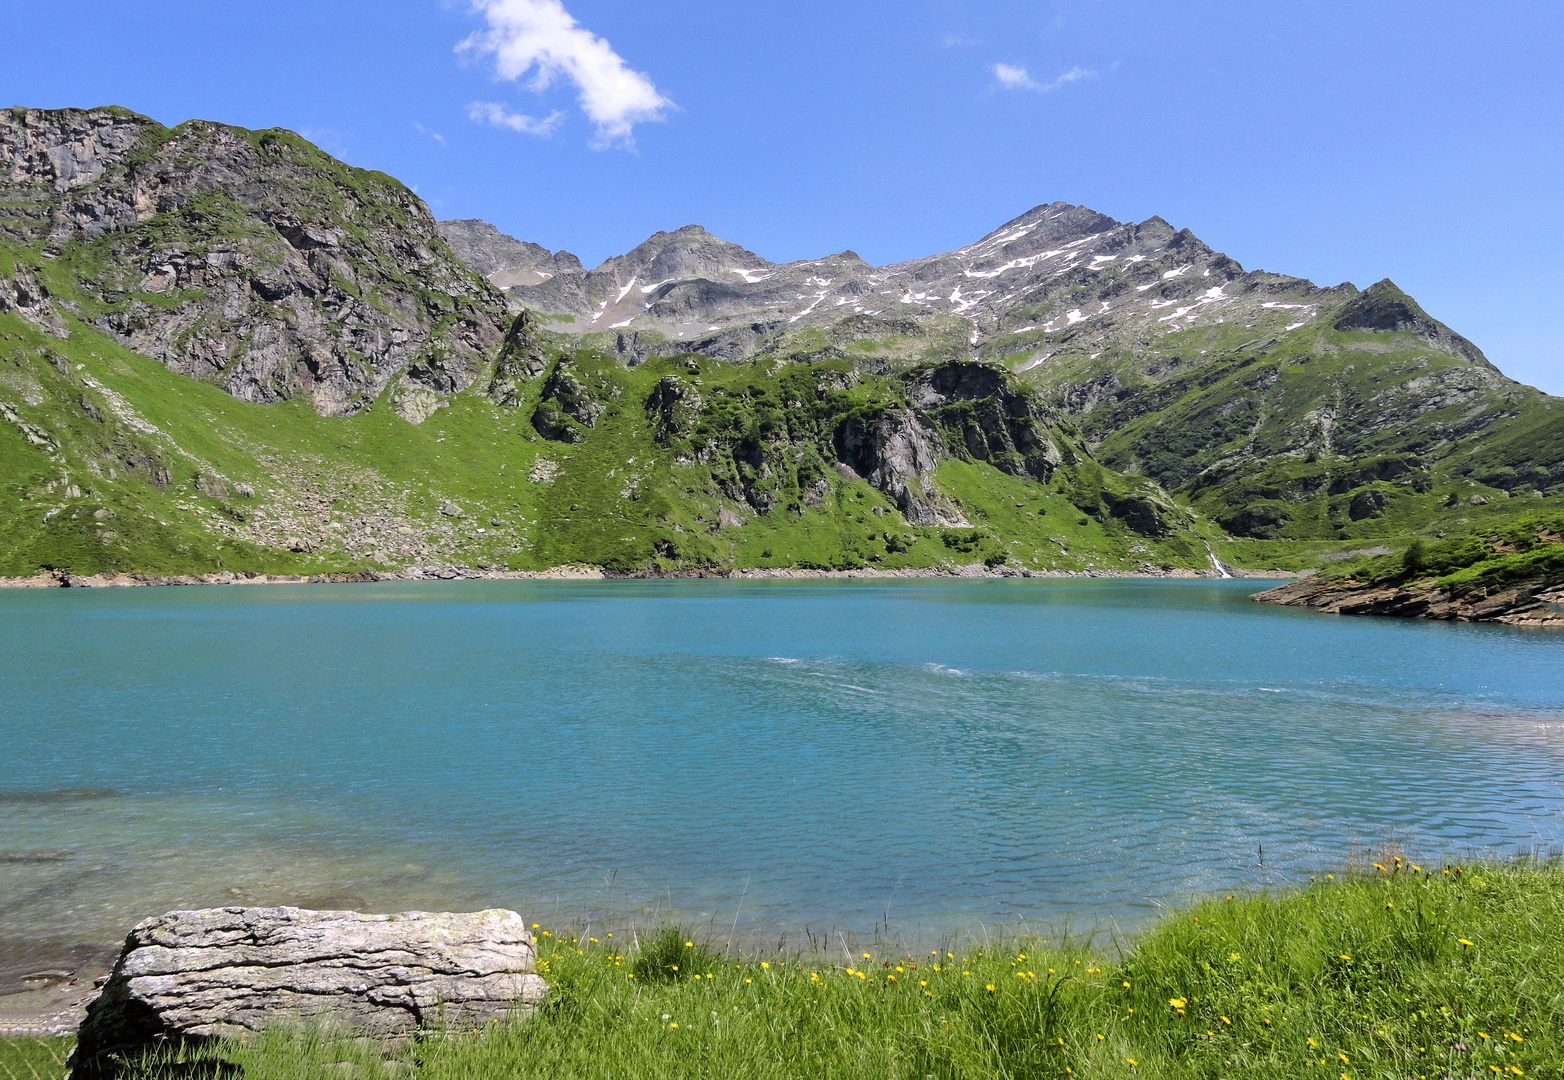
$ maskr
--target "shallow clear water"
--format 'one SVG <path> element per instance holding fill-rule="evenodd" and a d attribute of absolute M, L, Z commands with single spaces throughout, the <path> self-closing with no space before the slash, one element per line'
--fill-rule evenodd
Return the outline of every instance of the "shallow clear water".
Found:
<path fill-rule="evenodd" d="M 1248 603 L 1256 582 L 1006 581 L 500 582 L 0 592 L 0 937 L 115 941 L 136 919 L 177 906 L 266 901 L 373 909 L 515 907 L 535 918 L 647 923 L 673 913 L 752 940 L 809 927 L 923 939 L 981 923 L 1128 920 L 1195 893 L 1298 879 L 1393 843 L 1431 859 L 1556 845 L 1564 836 L 1564 634 L 1327 616 Z"/>

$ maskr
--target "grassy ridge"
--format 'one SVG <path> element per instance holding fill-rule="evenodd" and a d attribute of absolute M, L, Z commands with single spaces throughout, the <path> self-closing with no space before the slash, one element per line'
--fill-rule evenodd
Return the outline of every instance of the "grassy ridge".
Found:
<path fill-rule="evenodd" d="M 1362 581 L 1391 584 L 1433 578 L 1444 591 L 1459 592 L 1478 585 L 1492 589 L 1527 580 L 1564 578 L 1564 512 L 1543 510 L 1530 512 L 1493 522 L 1471 534 L 1427 540 L 1417 537 L 1405 551 L 1369 558 L 1360 558 L 1342 563 L 1336 573 Z"/>
<path fill-rule="evenodd" d="M 506 408 L 474 390 L 456 395 L 419 426 L 400 418 L 386 399 L 348 418 L 320 417 L 302 400 L 263 405 L 236 400 L 211 384 L 186 378 L 78 323 L 67 339 L 52 338 L 10 314 L 0 314 L 0 396 L 17 418 L 0 418 L 0 575 L 27 575 L 45 566 L 85 574 L 107 571 L 188 573 L 229 569 L 283 574 L 373 570 L 408 564 L 452 564 L 532 571 L 574 562 L 621 570 L 726 569 L 734 567 L 915 568 L 992 561 L 1043 569 L 1080 570 L 1153 565 L 1207 567 L 1203 538 L 1221 535 L 1212 524 L 1178 521 L 1170 537 L 1142 537 L 1108 514 L 1080 511 L 1077 470 L 1066 466 L 1047 486 L 980 461 L 947 460 L 935 480 L 973 526 L 956 530 L 910 524 L 880 491 L 831 469 L 830 430 L 838 416 L 899 401 L 896 380 L 865 376 L 848 390 L 819 392 L 811 388 L 856 377 L 846 360 L 772 367 L 730 365 L 701 358 L 657 360 L 629 369 L 585 347 L 571 355 L 572 369 L 594 387 L 603 411 L 575 444 L 543 439 L 530 422 L 544 387 L 536 379 Z M 675 374 L 696 379 L 710 411 L 685 438 L 657 439 L 645 403 L 658 379 Z M 1125 493 L 1143 482 L 1098 469 L 1096 480 Z M 747 485 L 775 502 L 761 515 L 739 493 Z M 227 495 L 202 487 L 202 477 L 220 479 Z M 287 550 L 295 534 L 309 541 L 300 552 Z M 456 519 L 440 513 L 447 502 L 463 510 Z"/>
<path fill-rule="evenodd" d="M 1121 955 L 1113 941 L 1097 939 L 968 941 L 917 956 L 877 949 L 846 956 L 842 949 L 738 961 L 674 929 L 640 945 L 536 931 L 552 998 L 535 1019 L 457 1039 L 433 1039 L 396 1053 L 322 1038 L 270 1035 L 229 1052 L 248 1078 L 407 1075 L 429 1078 L 566 1077 L 1035 1078 L 1397 1077 L 1564 1076 L 1564 870 L 1556 863 L 1525 862 L 1463 869 L 1389 860 L 1365 874 L 1321 879 L 1305 889 L 1278 896 L 1217 897 L 1167 916 Z M 26 1062 L 60 1061 L 63 1043 L 13 1043 L 0 1059 L 0 1076 L 28 1076 Z"/>

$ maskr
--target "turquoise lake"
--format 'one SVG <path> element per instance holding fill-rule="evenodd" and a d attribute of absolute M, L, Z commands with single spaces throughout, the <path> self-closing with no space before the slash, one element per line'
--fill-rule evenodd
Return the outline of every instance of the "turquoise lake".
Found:
<path fill-rule="evenodd" d="M 752 942 L 801 941 L 803 929 L 924 941 L 982 926 L 1128 926 L 1162 906 L 1214 891 L 1295 883 L 1393 848 L 1431 861 L 1556 848 L 1564 836 L 1564 634 L 1493 627 L 1331 617 L 1248 602 L 1262 581 L 894 581 L 489 582 L 0 592 L 0 940 L 115 942 L 137 919 L 177 907 L 259 902 L 384 910 L 510 906 L 539 921 L 648 926 L 671 916 Z"/>

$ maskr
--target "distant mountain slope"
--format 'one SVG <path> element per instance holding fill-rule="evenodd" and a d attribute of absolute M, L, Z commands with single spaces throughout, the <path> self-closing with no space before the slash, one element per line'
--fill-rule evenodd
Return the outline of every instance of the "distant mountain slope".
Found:
<path fill-rule="evenodd" d="M 877 269 L 850 252 L 781 265 L 689 225 L 591 268 L 472 220 L 436 224 L 415 194 L 388 176 L 344 166 L 293 134 L 192 121 L 171 129 L 121 109 L 0 111 L 0 572 L 257 570 L 364 571 L 457 565 L 528 570 L 581 562 L 625 573 L 724 573 L 746 567 L 1216 573 L 1216 566 L 1318 566 L 1347 551 L 1396 546 L 1417 531 L 1479 537 L 1517 512 L 1557 504 L 1564 475 L 1564 403 L 1503 378 L 1475 348 L 1386 281 L 1363 292 L 1247 270 L 1157 218 L 1131 225 L 1065 203 L 1038 207 L 975 243 L 948 253 Z"/>
<path fill-rule="evenodd" d="M 539 245 L 521 241 L 502 233 L 493 225 L 477 219 L 440 221 L 437 227 L 458 257 L 497 286 L 505 288 L 538 284 L 559 273 L 578 274 L 584 272 L 578 258 L 566 251 L 552 253 Z"/>
<path fill-rule="evenodd" d="M 1397 531 L 1451 508 L 1445 483 L 1498 492 L 1564 492 L 1564 411 L 1557 400 L 1504 377 L 1474 344 L 1436 320 L 1388 280 L 1361 291 L 1349 283 L 1324 289 L 1302 279 L 1245 268 L 1159 218 L 1125 224 L 1083 207 L 1057 203 L 1036 208 L 956 251 L 877 268 L 851 254 L 777 265 L 693 226 L 663 234 L 593 269 L 510 290 L 512 301 L 565 319 L 551 324 L 637 363 L 651 356 L 692 351 L 727 360 L 851 358 L 872 370 L 897 370 L 928 362 L 981 358 L 1009 370 L 1077 424 L 1102 462 L 1185 493 L 1233 534 L 1255 538 L 1340 539 Z"/>

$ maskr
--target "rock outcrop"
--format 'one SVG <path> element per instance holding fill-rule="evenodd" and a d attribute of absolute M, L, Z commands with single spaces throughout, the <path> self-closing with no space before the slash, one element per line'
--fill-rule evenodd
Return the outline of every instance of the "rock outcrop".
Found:
<path fill-rule="evenodd" d="M 1042 425 L 1054 418 L 1032 396 L 1019 391 L 1007 373 L 993 365 L 956 362 L 943 364 L 918 374 L 908 386 L 908 396 L 932 425 L 946 431 L 955 449 L 973 459 L 985 461 L 1016 476 L 1028 475 L 1046 483 L 1063 459 L 1059 450 L 1048 437 Z"/>
<path fill-rule="evenodd" d="M 1564 627 L 1564 582 L 1556 578 L 1541 578 L 1493 587 L 1477 584 L 1451 592 L 1441 588 L 1431 579 L 1400 585 L 1381 582 L 1363 582 L 1349 578 L 1316 576 L 1290 583 L 1252 596 L 1255 601 L 1306 608 L 1326 613 L 1353 615 L 1381 615 L 1453 621 L 1492 622 L 1523 626 Z"/>
<path fill-rule="evenodd" d="M 488 391 L 489 397 L 498 406 L 513 406 L 521 400 L 525 383 L 541 375 L 548 366 L 547 352 L 536 317 L 530 311 L 522 310 L 515 318 L 500 350 Z"/>
<path fill-rule="evenodd" d="M 390 1038 L 406 1036 L 427 1025 L 469 1026 L 534 1011 L 548 990 L 535 968 L 535 942 L 515 912 L 363 914 L 347 911 L 230 907 L 168 913 L 135 926 L 100 996 L 89 1005 L 71 1062 L 73 1080 L 104 1080 L 122 1075 L 127 1063 L 145 1051 L 240 1035 L 279 1025 L 318 1025 L 338 1031 Z"/>
<path fill-rule="evenodd" d="M 837 431 L 837 449 L 842 462 L 892 499 L 909 522 L 922 525 L 967 525 L 966 520 L 937 489 L 932 480 L 938 460 L 927 434 L 911 411 L 906 409 L 888 409 L 874 416 L 848 416 Z"/>
<path fill-rule="evenodd" d="M 305 395 L 323 415 L 347 415 L 367 406 L 400 374 L 445 394 L 469 385 L 502 339 L 508 322 L 504 295 L 453 256 L 422 199 L 389 176 L 343 165 L 290 131 L 254 131 L 192 120 L 171 129 L 123 109 L 0 110 L 0 235 L 82 269 L 73 296 L 47 297 L 35 277 L 20 266 L 0 288 L 0 304 L 59 334 L 68 315 L 110 332 L 125 346 L 248 401 L 269 402 Z"/>

